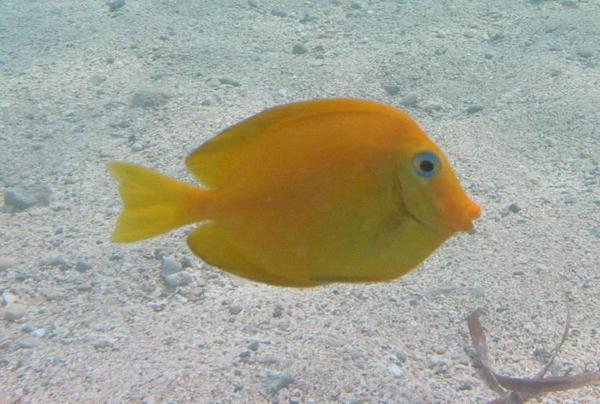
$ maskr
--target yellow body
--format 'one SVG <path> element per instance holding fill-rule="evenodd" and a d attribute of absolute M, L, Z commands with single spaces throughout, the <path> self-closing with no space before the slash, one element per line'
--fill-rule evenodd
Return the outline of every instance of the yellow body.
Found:
<path fill-rule="evenodd" d="M 295 103 L 267 110 L 226 130 L 194 152 L 187 160 L 187 166 L 204 187 L 197 187 L 174 180 L 138 166 L 124 163 L 112 163 L 108 168 L 119 182 L 124 208 L 113 237 L 113 241 L 128 242 L 141 240 L 189 223 L 203 222 L 188 238 L 188 244 L 194 253 L 210 264 L 242 277 L 275 285 L 305 287 L 337 282 L 373 282 L 393 279 L 413 269 L 455 232 L 469 230 L 473 219 L 479 215 L 479 207 L 467 197 L 443 154 L 406 114 L 391 107 L 367 101 L 347 99 L 330 99 Z M 436 154 L 440 168 L 434 178 L 422 178 L 415 174 L 414 157 L 420 153 Z"/>

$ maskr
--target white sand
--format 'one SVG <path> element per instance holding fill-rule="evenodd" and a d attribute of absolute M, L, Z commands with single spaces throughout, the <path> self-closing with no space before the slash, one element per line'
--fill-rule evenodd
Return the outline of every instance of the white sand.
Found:
<path fill-rule="evenodd" d="M 0 1 L 0 188 L 26 193 L 29 187 L 42 184 L 53 190 L 49 206 L 37 205 L 16 214 L 0 213 L 0 290 L 5 300 L 25 302 L 27 313 L 17 321 L 0 320 L 0 401 L 53 402 L 418 402 L 484 402 L 499 395 L 484 383 L 465 350 L 469 345 L 465 317 L 480 306 L 495 367 L 503 374 L 532 377 L 541 365 L 532 354 L 551 350 L 563 330 L 567 292 L 573 327 L 554 372 L 598 371 L 600 367 L 600 242 L 600 132 L 600 4 L 596 1 L 417 1 L 244 1 L 129 1 L 114 13 L 101 1 Z M 485 210 L 474 235 L 456 236 L 414 272 L 392 283 L 297 290 L 269 287 L 234 278 L 194 260 L 193 283 L 176 290 L 164 286 L 155 248 L 178 260 L 189 256 L 183 230 L 134 245 L 114 245 L 107 241 L 121 204 L 104 164 L 113 159 L 140 163 L 189 181 L 183 162 L 188 153 L 220 130 L 267 107 L 295 100 L 335 96 L 363 97 L 397 105 L 409 94 L 417 95 L 417 105 L 406 108 L 447 153 L 468 190 Z M 543 403 L 600 401 L 600 386 L 544 396 Z M 145 91 L 167 94 L 156 110 L 129 106 L 135 94 Z M 81 259 L 92 267 L 81 273 L 74 266 Z M 387 95 L 385 85 L 398 85 L 399 94 Z M 304 44 L 307 53 L 293 54 L 295 44 Z M 477 113 L 465 112 L 473 104 L 484 108 Z M 219 82 L 223 77 L 237 81 L 239 86 Z M 301 23 L 306 10 L 315 19 Z M 522 210 L 508 212 L 513 202 Z"/>

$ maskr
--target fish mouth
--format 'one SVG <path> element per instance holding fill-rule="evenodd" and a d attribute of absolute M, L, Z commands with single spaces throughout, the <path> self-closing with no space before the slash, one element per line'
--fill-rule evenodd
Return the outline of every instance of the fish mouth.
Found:
<path fill-rule="evenodd" d="M 469 201 L 466 207 L 458 211 L 461 212 L 453 218 L 450 228 L 453 232 L 461 232 L 474 233 L 474 226 L 473 221 L 480 217 L 481 213 L 481 209 L 479 205 L 475 202 Z"/>
<path fill-rule="evenodd" d="M 440 222 L 423 220 L 413 215 L 417 221 L 437 232 L 446 236 L 450 236 L 455 233 L 462 232 L 473 234 L 475 230 L 473 222 L 481 216 L 481 208 L 475 202 L 469 201 L 466 205 L 459 209 L 453 209 L 446 215 L 446 220 Z"/>

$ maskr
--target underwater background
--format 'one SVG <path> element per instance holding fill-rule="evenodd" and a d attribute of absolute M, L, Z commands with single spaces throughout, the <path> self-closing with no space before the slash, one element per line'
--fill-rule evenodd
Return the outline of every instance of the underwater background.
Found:
<path fill-rule="evenodd" d="M 483 377 L 472 357 L 466 316 L 480 307 L 494 368 L 502 374 L 533 378 L 561 337 L 569 309 L 572 329 L 550 373 L 557 375 L 600 371 L 600 3 L 596 0 L 435 1 L 431 0 L 271 0 L 178 1 L 156 0 L 71 1 L 1 0 L 0 5 L 0 355 L 0 402 L 170 402 L 409 403 L 485 402 L 500 395 Z M 109 241 L 121 203 L 105 165 L 112 160 L 132 161 L 191 182 L 183 162 L 190 152 L 223 129 L 266 108 L 294 101 L 328 97 L 359 97 L 394 105 L 409 113 L 446 153 L 467 191 L 483 208 L 474 233 L 455 236 L 413 272 L 393 282 L 367 285 L 337 285 L 303 290 L 268 286 L 237 278 L 202 263 L 185 245 L 186 228 L 130 246 Z M 600 387 L 586 387 L 540 397 L 546 403 L 600 402 Z"/>

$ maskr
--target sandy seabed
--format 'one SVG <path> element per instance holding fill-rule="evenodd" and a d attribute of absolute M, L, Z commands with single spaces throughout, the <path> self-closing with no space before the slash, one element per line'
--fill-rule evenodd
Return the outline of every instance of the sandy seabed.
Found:
<path fill-rule="evenodd" d="M 561 374 L 600 370 L 600 167 L 600 4 L 597 0 L 527 1 L 358 1 L 233 1 L 100 1 L 0 1 L 0 204 L 5 206 L 0 215 L 0 402 L 314 402 L 483 403 L 499 395 L 486 384 L 471 359 L 465 316 L 480 307 L 495 368 L 503 374 L 533 377 L 562 333 L 568 304 L 572 314 L 572 328 L 552 373 Z M 368 98 L 401 107 L 411 114 L 446 152 L 469 193 L 484 208 L 475 234 L 454 237 L 416 270 L 392 283 L 368 285 L 340 285 L 304 290 L 270 287 L 235 278 L 208 266 L 192 256 L 184 242 L 187 228 L 131 246 L 108 242 L 120 204 L 115 185 L 105 170 L 108 160 L 136 162 L 192 182 L 183 162 L 188 153 L 220 130 L 267 107 L 297 100 L 337 96 Z M 600 386 L 546 395 L 539 400 L 548 403 L 600 402 Z M 171 287 L 160 277 L 166 266 L 182 273 Z"/>

